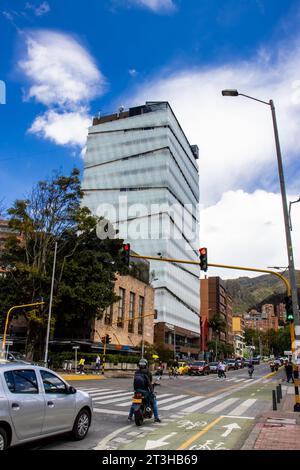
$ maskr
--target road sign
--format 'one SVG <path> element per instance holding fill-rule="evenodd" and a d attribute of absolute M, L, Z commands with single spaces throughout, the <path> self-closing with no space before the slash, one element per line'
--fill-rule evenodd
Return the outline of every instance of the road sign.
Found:
<path fill-rule="evenodd" d="M 79 346 L 73 346 L 72 349 L 79 349 Z"/>
<path fill-rule="evenodd" d="M 12 340 L 8 340 L 4 343 L 6 343 L 6 345 L 13 345 L 13 341 Z"/>

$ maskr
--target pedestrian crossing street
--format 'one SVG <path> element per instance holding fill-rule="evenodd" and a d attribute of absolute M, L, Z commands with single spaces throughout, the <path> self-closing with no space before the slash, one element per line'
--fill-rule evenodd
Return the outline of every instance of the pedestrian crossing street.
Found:
<path fill-rule="evenodd" d="M 168 412 L 178 412 L 182 414 L 187 414 L 199 411 L 205 413 L 220 414 L 220 413 L 232 416 L 244 416 L 253 417 L 257 415 L 258 407 L 257 398 L 250 398 L 244 399 L 230 396 L 233 392 L 227 392 L 207 398 L 201 395 L 191 396 L 186 394 L 166 393 L 157 393 L 157 399 L 159 412 L 162 416 Z M 118 390 L 110 388 L 91 388 L 77 387 L 81 390 L 89 393 L 93 401 L 94 412 L 102 414 L 112 415 L 127 416 L 131 403 L 131 399 L 133 394 L 132 390 L 120 389 Z M 245 378 L 230 378 L 223 381 L 234 383 L 243 386 L 245 381 L 245 386 L 250 385 L 249 379 Z M 218 380 L 215 376 L 214 380 Z"/>

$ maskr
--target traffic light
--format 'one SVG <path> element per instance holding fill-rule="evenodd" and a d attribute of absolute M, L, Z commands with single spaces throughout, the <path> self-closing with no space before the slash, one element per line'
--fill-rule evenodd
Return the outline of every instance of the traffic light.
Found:
<path fill-rule="evenodd" d="M 101 338 L 101 342 L 104 344 L 106 340 L 106 337 L 104 336 L 102 337 Z"/>
<path fill-rule="evenodd" d="M 107 333 L 106 338 L 106 344 L 110 344 L 111 342 L 111 338 Z"/>
<path fill-rule="evenodd" d="M 130 244 L 128 243 L 122 245 L 122 251 L 121 256 L 123 261 L 126 266 L 129 266 L 130 262 Z"/>
<path fill-rule="evenodd" d="M 294 321 L 293 306 L 292 302 L 292 298 L 291 296 L 287 296 L 286 298 L 285 296 L 285 301 L 286 317 L 287 321 L 293 322 Z"/>
<path fill-rule="evenodd" d="M 207 259 L 207 248 L 204 247 L 199 249 L 200 257 L 200 270 L 207 271 L 208 266 Z"/>

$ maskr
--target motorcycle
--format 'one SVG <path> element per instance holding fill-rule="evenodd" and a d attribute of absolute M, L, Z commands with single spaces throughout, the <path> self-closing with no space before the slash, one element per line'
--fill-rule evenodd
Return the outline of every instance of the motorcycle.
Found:
<path fill-rule="evenodd" d="M 140 426 L 144 423 L 144 419 L 151 419 L 153 415 L 153 410 L 151 404 L 143 393 L 138 391 L 135 391 L 132 400 L 132 404 L 134 408 L 134 419 L 136 426 Z M 160 384 L 159 383 L 155 383 L 154 382 L 153 387 L 154 387 Z"/>
<path fill-rule="evenodd" d="M 274 372 L 275 368 L 275 367 L 274 363 L 271 363 L 270 366 L 271 372 Z"/>
<path fill-rule="evenodd" d="M 252 377 L 254 370 L 253 368 L 249 368 L 248 370 L 249 378 L 253 378 Z"/>

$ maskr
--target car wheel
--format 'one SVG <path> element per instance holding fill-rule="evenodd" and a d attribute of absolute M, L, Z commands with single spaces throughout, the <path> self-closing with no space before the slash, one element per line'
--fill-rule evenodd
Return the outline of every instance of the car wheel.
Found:
<path fill-rule="evenodd" d="M 7 433 L 1 426 L 0 429 L 0 451 L 3 450 L 5 450 L 7 447 Z"/>
<path fill-rule="evenodd" d="M 78 414 L 75 420 L 72 432 L 72 437 L 76 440 L 80 440 L 84 439 L 88 432 L 90 426 L 91 420 L 90 412 L 86 409 L 82 409 Z"/>

